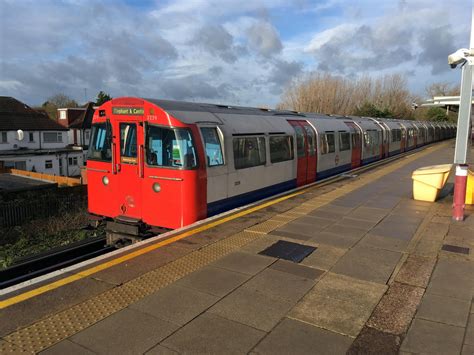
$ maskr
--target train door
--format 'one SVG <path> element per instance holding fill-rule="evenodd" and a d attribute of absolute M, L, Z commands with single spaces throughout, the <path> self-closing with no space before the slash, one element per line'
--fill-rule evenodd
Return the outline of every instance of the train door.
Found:
<path fill-rule="evenodd" d="M 296 134 L 297 160 L 297 186 L 301 186 L 315 181 L 316 177 L 316 166 L 317 162 L 316 157 L 316 135 L 314 130 L 307 121 L 288 120 L 289 124 L 293 126 Z"/>
<path fill-rule="evenodd" d="M 352 169 L 359 167 L 361 164 L 362 143 L 361 134 L 361 130 L 359 126 L 358 126 L 353 122 L 345 122 L 347 126 L 351 128 L 351 143 L 352 147 L 351 166 Z"/>
<path fill-rule="evenodd" d="M 136 121 L 130 120 L 115 120 L 113 130 L 118 133 L 114 146 L 116 159 L 115 166 L 118 184 L 118 188 L 116 192 L 119 208 L 119 215 L 135 219 L 141 219 L 142 202 L 141 189 L 143 173 L 142 169 L 141 153 L 143 149 L 143 126 Z"/>

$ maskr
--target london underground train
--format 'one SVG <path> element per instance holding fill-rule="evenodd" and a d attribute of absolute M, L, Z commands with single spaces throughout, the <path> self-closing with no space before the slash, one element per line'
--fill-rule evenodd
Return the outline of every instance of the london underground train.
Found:
<path fill-rule="evenodd" d="M 94 113 L 87 163 L 88 195 L 88 208 L 92 215 L 103 217 L 116 227 L 122 224 L 124 233 L 138 234 L 151 228 L 176 229 L 213 215 L 382 159 L 437 141 L 455 136 L 455 124 L 360 117 L 345 117 L 277 110 L 125 97 L 111 100 L 99 107 Z"/>

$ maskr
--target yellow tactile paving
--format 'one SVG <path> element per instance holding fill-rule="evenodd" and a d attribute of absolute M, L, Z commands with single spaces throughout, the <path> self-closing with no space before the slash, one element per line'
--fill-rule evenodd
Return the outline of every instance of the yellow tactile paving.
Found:
<path fill-rule="evenodd" d="M 381 168 L 377 173 L 366 176 L 361 180 L 350 181 L 343 187 L 329 192 L 324 196 L 317 196 L 291 210 L 278 215 L 267 221 L 230 236 L 180 258 L 161 267 L 103 293 L 88 300 L 12 333 L 0 340 L 0 353 L 38 352 L 82 330 L 156 291 L 230 253 L 237 250 L 250 242 L 262 238 L 269 232 L 303 215 L 308 212 L 325 205 L 334 199 L 367 184 L 385 175 L 414 160 L 443 147 L 446 143 L 430 147 L 419 153 Z M 281 198 L 276 200 L 265 203 L 265 207 L 288 198 Z M 238 218 L 238 214 L 225 219 L 229 220 Z M 87 275 L 94 274 L 90 271 Z M 252 209 L 252 211 L 263 208 Z"/>

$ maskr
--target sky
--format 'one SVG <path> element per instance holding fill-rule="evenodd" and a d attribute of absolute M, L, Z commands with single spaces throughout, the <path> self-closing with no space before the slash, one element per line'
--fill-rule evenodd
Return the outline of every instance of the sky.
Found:
<path fill-rule="evenodd" d="M 327 72 L 349 78 L 399 73 L 405 75 L 410 91 L 425 96 L 425 87 L 434 82 L 460 83 L 460 69 L 449 69 L 446 56 L 460 48 L 469 46 L 471 3 L 465 0 L 438 1 L 428 0 L 363 0 L 355 1 L 333 0 L 177 0 L 171 1 L 133 0 L 0 0 L 0 95 L 14 97 L 30 105 L 39 105 L 52 95 L 62 93 L 81 103 L 95 99 L 100 89 L 114 97 L 131 96 L 264 107 L 275 107 L 288 85 L 315 72 Z"/>

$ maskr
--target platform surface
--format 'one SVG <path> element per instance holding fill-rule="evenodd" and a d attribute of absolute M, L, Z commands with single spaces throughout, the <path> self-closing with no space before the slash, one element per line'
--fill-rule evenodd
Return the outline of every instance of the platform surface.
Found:
<path fill-rule="evenodd" d="M 0 310 L 0 353 L 25 351 L 46 354 L 176 354 L 189 353 L 212 354 L 317 354 L 407 353 L 474 354 L 474 255 L 474 209 L 467 208 L 465 222 L 451 222 L 451 184 L 443 191 L 444 197 L 435 204 L 411 200 L 411 172 L 419 167 L 451 162 L 453 154 L 453 141 L 437 144 L 366 173 L 325 186 L 311 189 L 295 196 L 200 230 L 174 239 L 174 243 L 151 244 L 132 258 L 103 266 L 104 262 L 69 275 L 77 280 L 58 287 L 62 282 L 60 277 L 48 292 L 37 292 L 38 286 L 29 288 L 29 296 L 20 301 L 25 290 L 0 298 L 4 308 Z M 299 263 L 260 254 L 279 240 L 316 248 Z"/>

